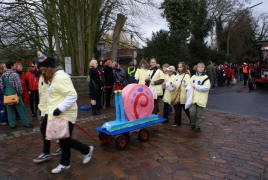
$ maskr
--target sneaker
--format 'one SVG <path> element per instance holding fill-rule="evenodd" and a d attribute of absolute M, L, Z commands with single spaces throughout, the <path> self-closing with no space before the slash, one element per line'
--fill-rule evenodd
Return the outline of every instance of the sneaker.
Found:
<path fill-rule="evenodd" d="M 174 123 L 170 126 L 174 126 L 174 127 L 178 125 L 175 123 Z"/>
<path fill-rule="evenodd" d="M 50 160 L 51 159 L 51 155 L 49 154 L 42 153 L 42 154 L 37 157 L 38 158 L 33 159 L 34 164 L 35 163 L 39 163 Z"/>
<path fill-rule="evenodd" d="M 5 122 L 1 123 L 0 124 L 2 126 L 6 126 L 8 124 Z"/>
<path fill-rule="evenodd" d="M 60 173 L 62 170 L 66 170 L 70 168 L 70 165 L 66 166 L 59 164 L 57 167 L 51 170 L 51 173 L 56 174 Z"/>
<path fill-rule="evenodd" d="M 62 151 L 61 152 L 61 148 L 58 148 L 55 152 L 51 153 L 52 156 L 56 156 L 61 155 Z"/>
<path fill-rule="evenodd" d="M 86 164 L 91 160 L 94 149 L 94 147 L 93 146 L 89 146 L 89 152 L 86 156 L 85 154 L 83 161 L 83 164 Z"/>

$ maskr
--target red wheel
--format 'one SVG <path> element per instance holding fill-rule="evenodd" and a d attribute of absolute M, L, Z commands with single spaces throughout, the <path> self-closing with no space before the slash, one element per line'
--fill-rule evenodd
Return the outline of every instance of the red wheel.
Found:
<path fill-rule="evenodd" d="M 143 129 L 139 131 L 138 137 L 140 141 L 144 142 L 149 140 L 149 131 L 145 129 Z"/>
<path fill-rule="evenodd" d="M 128 143 L 128 139 L 125 135 L 121 135 L 117 137 L 115 141 L 116 148 L 119 150 L 122 150 L 126 148 Z"/>
<path fill-rule="evenodd" d="M 125 147 L 126 143 L 126 140 L 125 139 L 121 139 L 119 143 L 119 144 L 121 148 Z"/>
<path fill-rule="evenodd" d="M 105 142 L 103 143 L 105 143 L 110 141 L 111 139 L 112 138 L 108 135 L 100 132 L 99 135 L 99 140 L 103 141 L 107 141 Z"/>

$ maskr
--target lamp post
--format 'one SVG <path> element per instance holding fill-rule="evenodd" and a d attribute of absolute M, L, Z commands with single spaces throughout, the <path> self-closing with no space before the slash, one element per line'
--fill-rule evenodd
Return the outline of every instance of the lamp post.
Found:
<path fill-rule="evenodd" d="M 103 51 L 105 46 L 105 42 L 103 41 L 99 41 L 97 44 L 97 49 L 100 53 L 100 59 L 103 59 Z"/>

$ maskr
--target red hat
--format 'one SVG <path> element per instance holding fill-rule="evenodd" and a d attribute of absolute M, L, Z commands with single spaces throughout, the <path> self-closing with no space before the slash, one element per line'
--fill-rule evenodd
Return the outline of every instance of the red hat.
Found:
<path fill-rule="evenodd" d="M 103 61 L 104 63 L 104 59 L 99 59 L 99 61 Z"/>

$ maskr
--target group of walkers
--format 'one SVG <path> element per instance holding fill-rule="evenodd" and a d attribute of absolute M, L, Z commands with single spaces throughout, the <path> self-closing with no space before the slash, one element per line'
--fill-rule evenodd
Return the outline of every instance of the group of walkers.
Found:
<path fill-rule="evenodd" d="M 73 128 L 77 118 L 78 109 L 76 104 L 78 96 L 71 79 L 69 75 L 62 70 L 55 67 L 55 59 L 41 54 L 34 62 L 30 64 L 30 69 L 25 75 L 22 71 L 22 65 L 19 63 L 10 62 L 1 65 L 0 92 L 0 113 L 1 123 L 6 122 L 2 120 L 6 118 L 5 111 L 7 114 L 8 123 L 11 128 L 16 128 L 15 116 L 16 112 L 25 127 L 32 127 L 26 115 L 24 104 L 30 104 L 33 118 L 37 115 L 39 109 L 41 116 L 41 122 L 40 129 L 42 137 L 43 147 L 42 153 L 32 161 L 38 163 L 50 160 L 52 156 L 61 155 L 60 164 L 50 172 L 57 173 L 70 168 L 71 148 L 75 149 L 84 155 L 82 163 L 86 164 L 91 160 L 94 148 L 93 146 L 88 146 L 72 138 Z M 151 58 L 149 62 L 142 58 L 137 67 L 131 61 L 126 71 L 118 63 L 111 60 L 91 60 L 89 63 L 89 89 L 90 93 L 89 97 L 93 115 L 99 115 L 104 105 L 110 109 L 114 90 L 121 90 L 129 84 L 137 83 L 146 85 L 150 88 L 154 97 L 154 105 L 153 114 L 160 115 L 160 107 L 162 107 L 163 117 L 167 119 L 164 123 L 169 122 L 170 116 L 170 109 L 174 109 L 174 121 L 171 126 L 180 126 L 182 123 L 182 111 L 184 111 L 190 122 L 190 129 L 196 132 L 200 132 L 202 127 L 202 115 L 208 100 L 209 90 L 217 84 L 222 86 L 226 81 L 229 86 L 234 79 L 240 79 L 239 66 L 230 64 L 216 66 L 212 61 L 206 69 L 205 63 L 199 62 L 191 72 L 188 65 L 183 62 L 178 62 L 177 67 L 167 64 L 160 66 L 155 58 Z M 50 154 L 50 144 L 55 135 L 50 124 L 54 122 L 61 124 L 63 119 L 67 124 L 60 127 L 67 127 L 68 128 L 55 129 L 55 132 L 62 131 L 68 132 L 56 141 L 59 147 L 56 152 Z M 252 71 L 248 65 L 244 64 L 242 68 L 243 80 L 247 79 Z M 14 95 L 18 95 L 18 102 L 14 104 L 7 104 L 4 99 Z M 163 106 L 158 105 L 163 102 Z"/>
<path fill-rule="evenodd" d="M 191 125 L 191 129 L 197 132 L 201 132 L 201 118 L 203 110 L 206 106 L 210 87 L 210 81 L 205 72 L 205 63 L 198 63 L 192 77 L 187 65 L 183 62 L 179 62 L 177 70 L 175 67 L 168 64 L 164 64 L 161 69 L 155 58 L 152 58 L 149 63 L 144 59 L 140 59 L 137 69 L 131 61 L 127 70 L 127 72 L 116 62 L 109 60 L 107 60 L 104 64 L 103 61 L 99 61 L 99 66 L 97 60 L 91 60 L 89 64 L 89 75 L 90 79 L 89 84 L 91 105 L 93 110 L 93 115 L 98 115 L 101 108 L 103 106 L 101 98 L 105 94 L 106 107 L 108 108 L 111 106 L 110 102 L 113 90 L 122 90 L 126 85 L 134 83 L 147 85 L 151 89 L 154 95 L 154 107 L 153 114 L 160 114 L 159 104 L 162 100 L 164 102 L 163 111 L 163 117 L 167 119 L 168 123 L 170 108 L 171 110 L 173 106 L 175 110 L 175 114 L 173 126 L 181 126 L 181 116 L 183 109 L 190 120 Z"/>
<path fill-rule="evenodd" d="M 30 62 L 28 70 L 24 75 L 23 69 L 23 65 L 19 62 L 10 61 L 5 64 L 0 64 L 0 124 L 3 125 L 8 124 L 12 129 L 17 127 L 15 119 L 16 119 L 16 115 L 22 122 L 23 126 L 30 128 L 32 127 L 26 114 L 25 104 L 30 105 L 32 113 L 32 117 L 37 117 L 38 108 L 39 100 L 38 85 L 40 74 L 35 63 Z M 4 103 L 4 97 L 16 94 L 18 98 L 18 103 L 14 105 Z"/>
<path fill-rule="evenodd" d="M 218 65 L 217 66 L 214 62 L 210 61 L 210 63 L 208 66 L 206 71 L 210 79 L 211 83 L 211 87 L 220 86 L 226 86 L 224 85 L 230 86 L 237 83 L 237 81 L 244 81 L 244 86 L 246 86 L 249 80 L 249 83 L 252 78 L 254 78 L 256 71 L 256 65 L 252 64 L 249 64 L 249 65 L 245 62 L 241 65 L 240 66 L 236 64 L 230 63 L 226 63 Z"/>

